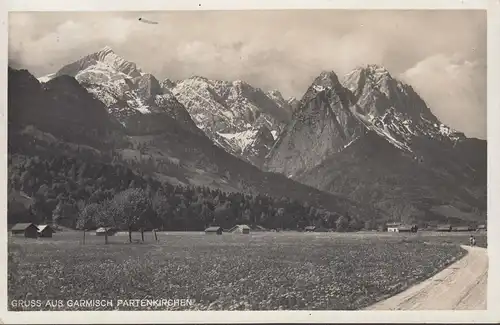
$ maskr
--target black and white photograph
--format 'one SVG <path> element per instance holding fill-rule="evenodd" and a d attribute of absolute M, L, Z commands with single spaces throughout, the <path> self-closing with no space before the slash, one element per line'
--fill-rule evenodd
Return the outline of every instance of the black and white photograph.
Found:
<path fill-rule="evenodd" d="M 7 220 L 7 312 L 130 311 L 449 311 L 457 310 L 484 311 L 492 307 L 488 298 L 488 210 L 487 9 L 442 10 L 355 9 L 199 10 L 111 11 L 14 11 L 8 13 L 7 123 L 8 127 Z"/>

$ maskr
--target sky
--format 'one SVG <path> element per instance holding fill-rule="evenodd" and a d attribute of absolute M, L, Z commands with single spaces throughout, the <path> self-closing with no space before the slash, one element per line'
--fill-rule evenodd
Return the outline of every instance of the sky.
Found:
<path fill-rule="evenodd" d="M 386 67 L 392 76 L 412 85 L 442 122 L 464 133 L 469 137 L 486 138 L 486 12 L 469 10 L 282 10 L 270 11 L 100 12 L 9 12 L 9 64 L 16 68 L 25 68 L 38 77 L 55 72 L 64 65 L 107 46 L 125 59 L 134 62 L 145 72 L 153 73 L 160 81 L 166 78 L 177 80 L 197 75 L 212 79 L 233 80 L 240 79 L 265 90 L 277 89 L 286 97 L 301 97 L 317 75 L 326 70 L 333 70 L 341 77 L 356 67 L 369 64 L 378 64 Z M 154 25 L 140 22 L 139 17 L 159 23 Z"/>

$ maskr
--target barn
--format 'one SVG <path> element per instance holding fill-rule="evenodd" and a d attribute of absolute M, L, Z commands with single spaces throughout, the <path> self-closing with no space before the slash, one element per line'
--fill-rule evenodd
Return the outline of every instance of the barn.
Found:
<path fill-rule="evenodd" d="M 399 232 L 399 228 L 401 225 L 401 223 L 389 223 L 385 226 L 387 227 L 387 231 L 390 232 Z"/>
<path fill-rule="evenodd" d="M 307 232 L 314 232 L 316 228 L 315 226 L 308 226 L 304 228 L 304 231 Z"/>
<path fill-rule="evenodd" d="M 256 232 L 263 232 L 267 231 L 267 229 L 259 225 L 254 225 L 251 229 L 251 231 Z"/>
<path fill-rule="evenodd" d="M 249 234 L 251 229 L 249 226 L 245 225 L 237 225 L 235 226 L 229 230 L 229 232 L 234 233 Z"/>
<path fill-rule="evenodd" d="M 487 231 L 487 226 L 483 224 L 482 225 L 478 225 L 476 231 Z"/>
<path fill-rule="evenodd" d="M 107 235 L 110 236 L 114 235 L 116 231 L 113 228 L 101 227 L 96 230 L 96 236 L 105 236 L 107 232 Z"/>
<path fill-rule="evenodd" d="M 413 226 L 405 225 L 401 225 L 397 227 L 397 232 L 413 232 L 414 227 Z"/>
<path fill-rule="evenodd" d="M 12 236 L 13 235 L 24 235 L 24 237 L 31 238 L 37 238 L 38 236 L 38 228 L 35 224 L 31 223 L 19 223 L 14 225 L 11 229 Z"/>
<path fill-rule="evenodd" d="M 38 236 L 41 237 L 52 237 L 53 233 L 55 232 L 52 227 L 49 226 L 51 225 L 39 225 L 38 228 Z"/>
<path fill-rule="evenodd" d="M 213 234 L 222 235 L 223 229 L 222 227 L 218 226 L 212 226 L 205 229 L 205 233 L 208 234 Z"/>

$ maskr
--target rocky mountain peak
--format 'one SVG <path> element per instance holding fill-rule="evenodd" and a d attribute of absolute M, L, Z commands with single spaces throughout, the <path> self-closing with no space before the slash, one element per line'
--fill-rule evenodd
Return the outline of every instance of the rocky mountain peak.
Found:
<path fill-rule="evenodd" d="M 322 71 L 319 76 L 314 79 L 313 83 L 313 87 L 316 86 L 315 88 L 334 88 L 338 86 L 340 84 L 339 79 L 335 72 L 331 71 Z"/>

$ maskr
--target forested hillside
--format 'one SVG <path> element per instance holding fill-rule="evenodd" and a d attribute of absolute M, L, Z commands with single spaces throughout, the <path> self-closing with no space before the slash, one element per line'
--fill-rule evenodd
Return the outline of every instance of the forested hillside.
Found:
<path fill-rule="evenodd" d="M 9 189 L 12 194 L 21 191 L 34 199 L 29 211 L 20 211 L 21 215 L 9 214 L 9 222 L 27 221 L 41 223 L 53 222 L 71 228 L 77 227 L 94 228 L 98 226 L 110 226 L 126 229 L 130 227 L 136 229 L 142 226 L 160 228 L 167 230 L 202 230 L 211 223 L 227 228 L 239 223 L 257 224 L 270 228 L 286 228 L 295 229 L 310 225 L 324 226 L 342 231 L 361 228 L 366 225 L 348 215 L 343 215 L 320 209 L 286 198 L 273 198 L 268 196 L 237 193 L 227 193 L 205 187 L 192 187 L 174 186 L 167 183 L 161 183 L 150 176 L 138 173 L 123 165 L 91 162 L 76 158 L 62 156 L 50 158 L 30 157 L 19 155 L 9 157 Z M 127 216 L 127 211 L 133 211 L 132 219 L 124 221 Z M 116 211 L 121 211 L 117 217 Z"/>

